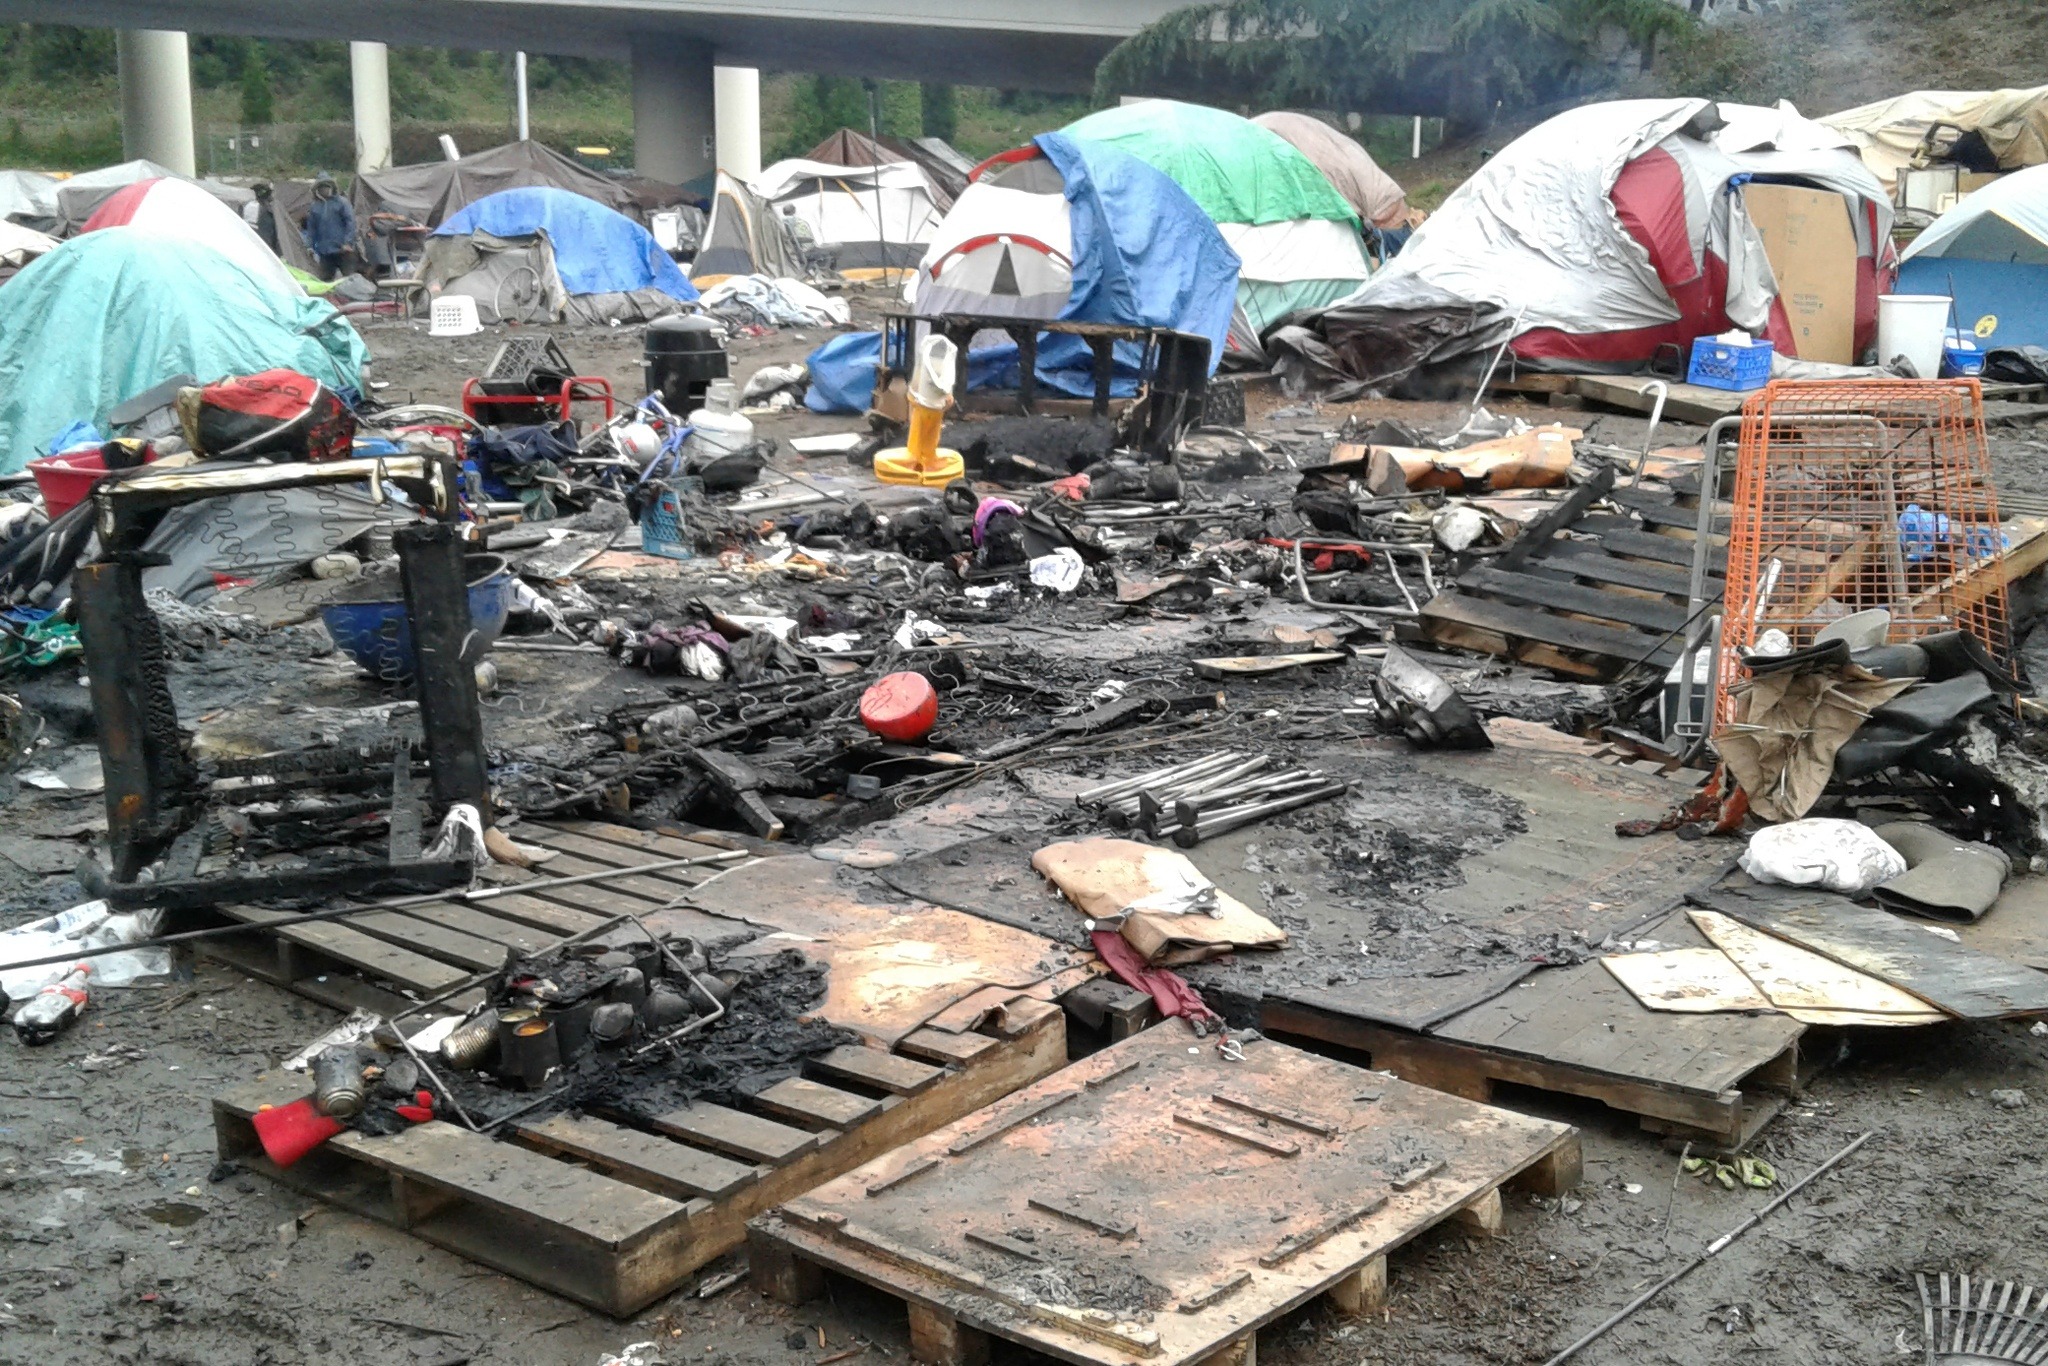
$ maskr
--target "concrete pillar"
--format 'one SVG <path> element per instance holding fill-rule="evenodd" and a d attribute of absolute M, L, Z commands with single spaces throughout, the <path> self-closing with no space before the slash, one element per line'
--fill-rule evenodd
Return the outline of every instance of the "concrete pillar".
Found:
<path fill-rule="evenodd" d="M 715 170 L 716 129 L 712 48 L 706 44 L 685 39 L 641 38 L 634 43 L 631 65 L 636 170 L 642 175 L 679 184 L 700 180 Z"/>
<path fill-rule="evenodd" d="M 147 158 L 189 177 L 197 174 L 192 112 L 187 35 L 183 31 L 123 30 L 117 33 L 117 54 L 123 118 L 123 151 L 125 159 Z"/>
<path fill-rule="evenodd" d="M 753 68 L 718 66 L 715 70 L 716 159 L 719 168 L 742 180 L 750 181 L 758 176 L 761 169 L 760 72 Z"/>
<path fill-rule="evenodd" d="M 356 166 L 358 173 L 388 170 L 392 161 L 392 146 L 387 47 L 381 43 L 352 41 L 349 45 Z"/>

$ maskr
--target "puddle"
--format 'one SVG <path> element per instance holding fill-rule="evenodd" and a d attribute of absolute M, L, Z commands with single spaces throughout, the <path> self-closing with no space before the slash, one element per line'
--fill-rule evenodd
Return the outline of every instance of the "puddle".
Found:
<path fill-rule="evenodd" d="M 187 1227 L 199 1221 L 207 1213 L 203 1206 L 189 1202 L 166 1200 L 143 1206 L 140 1211 L 144 1216 L 155 1222 L 173 1227 Z"/>

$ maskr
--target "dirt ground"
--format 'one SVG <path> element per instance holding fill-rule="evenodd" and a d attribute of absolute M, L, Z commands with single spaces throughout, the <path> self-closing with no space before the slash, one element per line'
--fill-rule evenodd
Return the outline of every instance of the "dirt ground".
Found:
<path fill-rule="evenodd" d="M 741 1286 L 701 1300 L 689 1289 L 622 1324 L 215 1162 L 209 1097 L 266 1070 L 337 1018 L 331 1012 L 208 962 L 186 963 L 170 985 L 100 993 L 83 1026 L 38 1051 L 0 1042 L 0 1366 L 158 1364 L 593 1366 L 628 1343 L 656 1341 L 661 1361 L 707 1366 L 906 1362 L 908 1337 L 898 1304 L 838 1281 L 829 1299 L 791 1312 Z M 1795 1181 L 1860 1133 L 1875 1135 L 1858 1155 L 1577 1358 L 1590 1366 L 1758 1361 L 1795 1366 L 1904 1360 L 1919 1353 L 1914 1271 L 1949 1271 L 2048 1282 L 2048 1212 L 2040 1113 L 2048 1101 L 2048 1034 L 1997 1024 L 1807 1038 L 1808 1054 L 1829 1065 L 1751 1150 Z M 1586 1183 L 1566 1201 L 1512 1200 L 1501 1238 L 1433 1231 L 1391 1258 L 1391 1302 L 1382 1317 L 1351 1323 L 1316 1305 L 1261 1335 L 1261 1360 L 1286 1366 L 1457 1366 L 1540 1362 L 1773 1198 L 1678 1175 L 1678 1154 L 1616 1111 L 1506 1090 L 1500 1102 L 1578 1124 L 1585 1140 Z M 365 328 L 384 380 L 442 402 L 489 358 L 492 337 L 445 343 L 399 323 Z M 1454 408 L 1380 404 L 1334 409 L 1260 400 L 1253 425 L 1312 450 L 1351 415 L 1441 423 Z M 570 357 L 637 395 L 637 329 L 564 332 Z M 12 833 L 53 834 L 100 818 L 97 797 L 18 799 L 10 806 Z M 1998 475 L 2016 491 L 2048 493 L 2042 446 L 2022 431 L 1997 438 Z M 11 871 L 0 925 L 77 898 L 73 884 Z M 802 357 L 823 333 L 741 341 L 734 372 Z M 1529 409 L 1530 417 L 1563 416 L 1618 446 L 1642 440 L 1637 420 Z M 763 433 L 850 429 L 854 419 L 766 419 Z M 2008 1110 L 1989 1094 L 2014 1088 L 2030 1103 Z M 1672 428 L 1660 442 L 1697 438 Z"/>

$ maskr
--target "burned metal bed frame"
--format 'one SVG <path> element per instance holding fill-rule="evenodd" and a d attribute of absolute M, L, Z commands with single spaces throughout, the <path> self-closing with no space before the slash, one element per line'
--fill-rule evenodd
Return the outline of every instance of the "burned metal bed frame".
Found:
<path fill-rule="evenodd" d="M 145 470 L 100 484 L 94 494 L 100 557 L 76 570 L 73 590 L 105 782 L 108 868 L 97 870 L 97 892 L 118 908 L 186 909 L 252 899 L 435 890 L 467 882 L 472 872 L 468 857 L 421 857 L 423 816 L 415 783 L 415 746 L 404 739 L 352 753 L 315 749 L 245 759 L 196 762 L 179 727 L 160 624 L 144 598 L 143 570 L 169 561 L 142 548 L 159 512 L 207 499 L 255 491 L 367 482 L 376 497 L 390 483 L 436 519 L 400 529 L 393 537 L 416 659 L 415 680 L 423 736 L 418 747 L 435 813 L 466 802 L 490 821 L 482 722 L 468 647 L 472 638 L 453 464 L 429 456 L 398 456 L 310 464 L 202 465 L 176 470 Z M 371 789 L 390 783 L 389 846 L 385 859 L 290 868 L 253 874 L 196 875 L 205 844 L 208 806 L 222 781 L 247 780 L 266 796 L 325 785 Z M 160 857 L 165 862 L 154 881 L 137 878 Z M 355 815 L 375 808 L 367 799 L 349 805 Z M 389 758 L 388 777 L 369 769 Z"/>

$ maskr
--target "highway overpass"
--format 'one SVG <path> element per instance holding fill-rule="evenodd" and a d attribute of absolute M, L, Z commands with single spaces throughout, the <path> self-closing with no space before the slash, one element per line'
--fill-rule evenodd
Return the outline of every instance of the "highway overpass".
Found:
<path fill-rule="evenodd" d="M 125 140 L 129 150 L 187 170 L 192 166 L 189 85 L 182 63 L 187 32 L 285 39 L 340 39 L 354 42 L 359 161 L 367 169 L 389 156 L 389 108 L 380 43 L 611 58 L 630 61 L 633 79 L 636 161 L 641 172 L 674 181 L 694 180 L 717 164 L 744 175 L 758 169 L 758 70 L 766 69 L 1080 93 L 1091 89 L 1095 65 L 1110 48 L 1186 0 L 837 0 L 356 0 L 341 4 L 278 0 L 63 0 L 0 0 L 0 22 L 50 22 L 120 29 Z"/>

